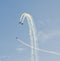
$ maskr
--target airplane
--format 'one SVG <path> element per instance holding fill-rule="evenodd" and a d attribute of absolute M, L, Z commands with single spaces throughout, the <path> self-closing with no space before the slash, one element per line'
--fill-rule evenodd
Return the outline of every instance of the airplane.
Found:
<path fill-rule="evenodd" d="M 21 24 L 21 22 L 18 23 Z"/>
<path fill-rule="evenodd" d="M 22 23 L 21 23 L 22 25 L 24 24 Z"/>
<path fill-rule="evenodd" d="M 23 25 L 23 23 L 19 22 L 19 24 Z"/>
<path fill-rule="evenodd" d="M 18 37 L 15 38 L 18 39 Z"/>

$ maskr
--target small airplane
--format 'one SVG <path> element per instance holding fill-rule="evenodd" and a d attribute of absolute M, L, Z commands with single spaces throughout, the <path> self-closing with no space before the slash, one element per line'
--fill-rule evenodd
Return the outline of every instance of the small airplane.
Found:
<path fill-rule="evenodd" d="M 23 23 L 19 22 L 19 24 L 23 25 Z"/>
<path fill-rule="evenodd" d="M 21 24 L 21 22 L 18 23 Z"/>
<path fill-rule="evenodd" d="M 18 37 L 15 38 L 18 39 Z"/>

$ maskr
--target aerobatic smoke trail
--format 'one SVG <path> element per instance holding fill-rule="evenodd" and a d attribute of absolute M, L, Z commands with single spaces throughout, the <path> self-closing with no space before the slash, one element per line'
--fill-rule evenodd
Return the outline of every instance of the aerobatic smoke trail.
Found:
<path fill-rule="evenodd" d="M 25 18 L 27 18 L 28 23 L 29 27 L 29 36 L 30 34 L 31 46 L 34 47 L 30 49 L 32 49 L 32 55 L 31 53 L 32 58 L 31 56 L 32 60 L 31 58 L 32 61 L 37 61 L 37 50 L 36 52 L 37 44 L 37 35 L 34 23 L 32 18 L 30 14 L 26 13 L 24 13 L 21 15 L 20 22 L 22 25 L 23 23 Z M 34 48 L 34 49 L 33 50 L 33 48 Z"/>
<path fill-rule="evenodd" d="M 52 54 L 59 56 L 60 56 L 60 53 L 48 50 L 41 49 L 39 48 L 35 48 L 32 46 L 31 46 L 28 44 L 17 38 L 18 41 L 24 45 L 31 48 L 35 49 L 35 50 L 47 53 Z"/>
<path fill-rule="evenodd" d="M 52 51 L 41 49 L 37 48 L 37 44 L 38 46 L 37 41 L 37 34 L 35 26 L 32 18 L 30 14 L 26 13 L 23 13 L 20 18 L 20 22 L 19 23 L 23 24 L 25 17 L 27 19 L 29 27 L 29 32 L 31 43 L 31 45 L 25 43 L 17 38 L 16 39 L 21 43 L 26 46 L 31 48 L 32 49 L 31 56 L 31 61 L 38 61 L 37 58 L 37 51 L 45 52 L 48 53 L 60 56 L 60 53 L 59 53 Z"/>

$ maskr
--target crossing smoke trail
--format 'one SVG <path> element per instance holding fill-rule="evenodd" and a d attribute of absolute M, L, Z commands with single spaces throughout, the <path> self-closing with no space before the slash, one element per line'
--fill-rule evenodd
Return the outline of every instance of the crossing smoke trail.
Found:
<path fill-rule="evenodd" d="M 38 61 L 37 58 L 37 51 L 39 51 L 49 53 L 54 54 L 60 56 L 60 53 L 54 52 L 55 51 L 50 51 L 42 49 L 37 48 L 37 44 L 38 46 L 37 41 L 37 34 L 35 26 L 32 18 L 30 14 L 26 13 L 23 13 L 20 18 L 20 22 L 19 23 L 23 24 L 25 17 L 27 19 L 29 27 L 29 32 L 31 43 L 31 45 L 25 43 L 17 38 L 18 41 L 21 41 L 19 42 L 26 46 L 31 48 L 32 52 L 31 53 L 31 61 Z"/>
<path fill-rule="evenodd" d="M 31 60 L 34 61 L 38 61 L 37 58 L 37 51 L 35 50 L 37 46 L 37 35 L 34 23 L 32 18 L 30 14 L 26 13 L 23 13 L 20 18 L 20 23 L 23 24 L 25 17 L 27 19 L 29 27 L 29 33 L 31 42 L 31 46 L 35 47 L 33 48 L 35 49 L 31 48 L 32 49 L 31 56 Z"/>
<path fill-rule="evenodd" d="M 48 50 L 41 49 L 39 48 L 35 48 L 32 46 L 31 46 L 28 44 L 17 38 L 17 42 L 18 41 L 24 45 L 28 47 L 36 50 L 39 51 L 47 53 L 52 54 L 59 56 L 60 56 L 60 53 Z"/>

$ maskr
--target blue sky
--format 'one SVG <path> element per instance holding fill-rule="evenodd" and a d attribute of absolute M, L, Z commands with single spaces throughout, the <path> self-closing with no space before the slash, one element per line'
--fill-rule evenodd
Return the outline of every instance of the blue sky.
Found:
<path fill-rule="evenodd" d="M 31 49 L 18 42 L 16 39 L 16 36 L 20 37 L 18 38 L 25 42 L 29 44 L 30 44 L 29 34 L 28 31 L 29 31 L 27 21 L 24 21 L 24 25 L 23 26 L 19 25 L 19 23 L 20 17 L 22 13 L 26 12 L 32 15 L 32 16 L 34 20 L 35 25 L 37 30 L 38 38 L 38 42 L 39 42 L 38 44 L 39 48 L 50 50 L 58 52 L 60 52 L 60 46 L 59 48 L 60 44 L 60 0 L 0 0 L 0 61 L 31 61 Z M 42 61 L 60 61 L 60 56 L 57 56 L 55 55 L 42 52 L 38 52 L 38 57 L 39 59 L 37 60 Z"/>

